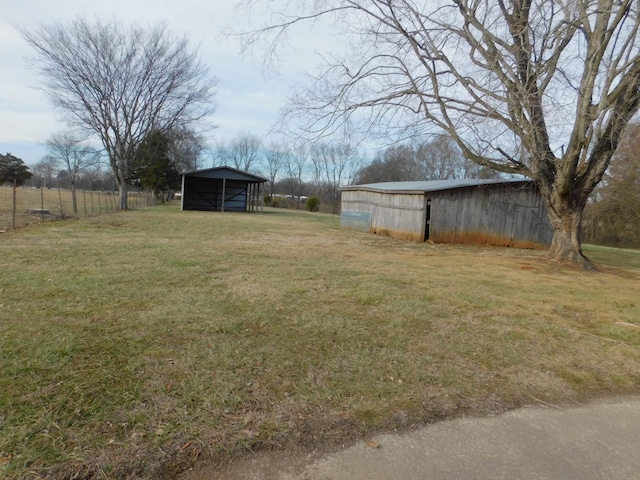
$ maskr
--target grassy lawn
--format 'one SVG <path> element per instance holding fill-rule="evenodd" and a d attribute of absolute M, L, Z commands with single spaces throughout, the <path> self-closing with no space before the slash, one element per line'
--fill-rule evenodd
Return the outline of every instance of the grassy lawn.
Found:
<path fill-rule="evenodd" d="M 181 212 L 175 204 L 0 233 L 0 478 L 173 478 L 177 472 L 200 460 L 222 462 L 249 450 L 330 448 L 381 429 L 404 428 L 452 416 L 499 412 L 527 404 L 581 402 L 596 396 L 640 393 L 640 252 L 587 246 L 586 253 L 602 266 L 602 273 L 588 274 L 540 261 L 540 252 L 509 249 L 417 244 L 341 229 L 336 216 L 289 211 L 270 211 L 260 214 Z"/>

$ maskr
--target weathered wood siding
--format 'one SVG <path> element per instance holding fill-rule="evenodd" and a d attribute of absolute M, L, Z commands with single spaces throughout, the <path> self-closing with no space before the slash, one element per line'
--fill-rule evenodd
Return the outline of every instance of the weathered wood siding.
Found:
<path fill-rule="evenodd" d="M 425 194 L 407 194 L 385 193 L 360 190 L 342 191 L 342 202 L 341 225 L 401 239 L 416 241 L 424 241 L 426 216 L 425 211 Z M 368 217 L 369 224 L 365 225 Z"/>
<path fill-rule="evenodd" d="M 552 235 L 551 227 L 543 201 L 536 188 L 531 182 L 524 184 L 501 184 L 462 188 L 430 193 L 431 211 L 429 239 L 438 243 L 486 244 L 522 248 L 542 248 L 550 243 Z"/>
<path fill-rule="evenodd" d="M 544 204 L 533 182 L 522 182 L 473 186 L 428 192 L 386 192 L 357 189 L 342 191 L 342 203 L 341 226 L 413 241 L 424 241 L 428 239 L 437 243 L 483 244 L 527 248 L 543 248 L 551 242 L 552 232 Z"/>

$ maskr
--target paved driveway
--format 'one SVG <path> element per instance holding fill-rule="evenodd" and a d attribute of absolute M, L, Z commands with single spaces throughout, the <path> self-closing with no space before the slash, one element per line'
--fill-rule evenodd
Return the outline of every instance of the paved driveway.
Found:
<path fill-rule="evenodd" d="M 559 408 L 524 408 L 494 417 L 464 418 L 432 424 L 410 433 L 379 435 L 341 451 L 316 458 L 311 457 L 295 458 L 267 453 L 246 459 L 223 472 L 208 470 L 186 472 L 184 480 L 226 479 L 231 480 L 369 480 L 512 479 L 574 479 L 578 480 L 627 479 L 640 479 L 640 398 L 623 398 L 595 402 L 583 407 Z"/>

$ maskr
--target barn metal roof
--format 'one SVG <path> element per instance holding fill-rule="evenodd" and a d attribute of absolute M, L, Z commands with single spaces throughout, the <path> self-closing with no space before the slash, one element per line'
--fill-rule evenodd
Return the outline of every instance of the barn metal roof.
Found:
<path fill-rule="evenodd" d="M 515 179 L 503 179 L 459 179 L 451 180 L 417 181 L 384 182 L 368 184 L 354 185 L 342 187 L 340 191 L 361 190 L 379 192 L 402 193 L 423 193 L 475 186 L 495 184 L 518 183 L 527 183 L 533 180 L 523 178 Z"/>
<path fill-rule="evenodd" d="M 266 178 L 233 168 L 226 166 L 221 166 L 207 169 L 185 172 L 181 175 L 185 176 L 206 178 L 217 179 L 238 180 L 250 182 L 267 182 Z"/>

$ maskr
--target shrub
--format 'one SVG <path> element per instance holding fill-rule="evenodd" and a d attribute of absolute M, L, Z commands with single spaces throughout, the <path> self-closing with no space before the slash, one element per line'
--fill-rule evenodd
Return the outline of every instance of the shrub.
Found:
<path fill-rule="evenodd" d="M 312 196 L 307 199 L 307 209 L 312 212 L 316 212 L 319 210 L 320 204 L 320 198 L 317 196 Z"/>

